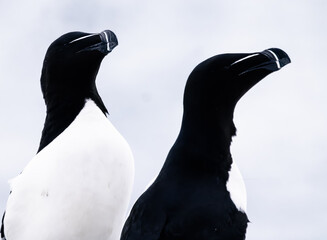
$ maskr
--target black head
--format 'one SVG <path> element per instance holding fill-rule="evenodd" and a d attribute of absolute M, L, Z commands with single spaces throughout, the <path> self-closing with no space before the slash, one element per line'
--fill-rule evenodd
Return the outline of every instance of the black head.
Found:
<path fill-rule="evenodd" d="M 217 174 L 223 179 L 227 180 L 232 161 L 230 150 L 231 138 L 235 135 L 236 131 L 233 121 L 233 115 L 235 106 L 238 101 L 245 93 L 266 76 L 271 73 L 278 70 L 290 62 L 290 58 L 280 49 L 273 48 L 261 52 L 246 54 L 224 54 L 215 56 L 206 60 L 198 65 L 192 72 L 189 77 L 185 88 L 184 97 L 184 111 L 182 124 L 180 133 L 170 154 L 167 158 L 167 162 L 166 167 L 173 163 L 176 167 L 176 159 L 179 159 L 178 164 L 182 170 L 188 165 L 193 173 L 212 173 Z M 182 158 L 176 157 L 180 151 L 184 151 L 188 152 L 188 158 Z"/>
<path fill-rule="evenodd" d="M 98 34 L 94 34 L 79 32 L 73 32 L 65 34 L 53 42 L 48 49 L 44 60 L 41 79 L 41 86 L 43 94 L 48 110 L 56 104 L 62 104 L 63 100 L 65 102 L 89 98 L 93 99 L 98 105 L 103 105 L 99 107 L 105 112 L 107 112 L 98 94 L 95 85 L 95 80 L 102 60 L 118 43 L 116 36 L 113 32 L 107 30 Z"/>
<path fill-rule="evenodd" d="M 290 62 L 290 59 L 284 51 L 276 48 L 272 48 L 261 52 L 246 54 L 225 54 L 214 56 L 199 64 L 192 72 L 189 77 L 186 87 L 184 97 L 184 111 L 190 113 L 194 113 L 203 117 L 207 115 L 211 117 L 214 115 L 221 116 L 232 116 L 237 101 L 252 87 L 266 76 L 271 73 L 278 70 Z"/>
<path fill-rule="evenodd" d="M 80 32 L 73 32 L 65 34 L 53 42 L 48 49 L 44 61 L 41 79 L 41 86 L 47 109 L 47 114 L 38 151 L 39 152 L 68 127 L 84 106 L 87 99 L 92 99 L 105 115 L 107 111 L 97 91 L 95 81 L 101 62 L 106 55 L 118 44 L 116 36 L 113 32 L 107 30 L 97 34 L 92 34 Z"/>

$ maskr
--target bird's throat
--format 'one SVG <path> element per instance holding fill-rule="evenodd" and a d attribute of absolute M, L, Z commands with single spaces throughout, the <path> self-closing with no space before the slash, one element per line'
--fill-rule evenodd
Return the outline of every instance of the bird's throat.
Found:
<path fill-rule="evenodd" d="M 60 101 L 55 105 L 47 105 L 47 113 L 43 130 L 42 129 L 42 134 L 38 151 L 39 152 L 50 143 L 58 136 L 71 124 L 82 109 L 86 103 L 84 99 L 75 100 L 69 99 L 64 100 L 66 101 Z"/>

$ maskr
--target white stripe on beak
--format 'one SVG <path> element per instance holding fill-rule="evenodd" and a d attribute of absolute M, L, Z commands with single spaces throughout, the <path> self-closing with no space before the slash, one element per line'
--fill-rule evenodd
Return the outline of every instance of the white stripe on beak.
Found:
<path fill-rule="evenodd" d="M 107 50 L 110 51 L 109 41 L 107 33 L 105 31 L 103 32 L 104 34 L 106 39 L 107 45 Z"/>
<path fill-rule="evenodd" d="M 268 50 L 274 57 L 276 59 L 276 63 L 279 70 L 281 68 L 278 57 L 277 56 L 273 51 L 269 50 Z"/>

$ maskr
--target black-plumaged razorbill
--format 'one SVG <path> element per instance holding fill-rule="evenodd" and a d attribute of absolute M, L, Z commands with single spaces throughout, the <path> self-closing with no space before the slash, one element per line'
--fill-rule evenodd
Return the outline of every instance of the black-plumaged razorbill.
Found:
<path fill-rule="evenodd" d="M 214 56 L 199 64 L 191 73 L 186 84 L 184 95 L 184 111 L 181 129 L 178 138 L 169 153 L 163 167 L 155 181 L 141 196 L 134 205 L 122 231 L 121 240 L 240 240 L 245 238 L 248 219 L 246 213 L 246 193 L 243 181 L 239 171 L 232 159 L 230 151 L 231 138 L 235 135 L 236 129 L 233 123 L 233 113 L 237 102 L 247 91 L 267 75 L 278 70 L 291 61 L 286 53 L 279 49 L 273 48 L 261 52 L 249 54 L 226 54 Z"/>
<path fill-rule="evenodd" d="M 52 43 L 47 51 L 43 65 L 41 80 L 41 86 L 47 110 L 45 123 L 37 155 L 28 164 L 20 175 L 10 181 L 11 193 L 8 199 L 1 232 L 3 238 L 9 240 L 56 240 L 60 239 L 79 240 L 115 240 L 119 238 L 124 221 L 131 193 L 134 173 L 133 158 L 129 145 L 106 117 L 107 111 L 98 93 L 95 82 L 100 65 L 104 57 L 118 44 L 116 36 L 113 32 L 107 30 L 97 34 L 92 34 L 80 32 L 73 32 L 63 35 Z"/>

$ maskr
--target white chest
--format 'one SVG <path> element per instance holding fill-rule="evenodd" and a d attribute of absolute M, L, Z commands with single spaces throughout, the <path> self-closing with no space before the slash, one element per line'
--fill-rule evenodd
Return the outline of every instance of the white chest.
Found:
<path fill-rule="evenodd" d="M 26 167 L 21 175 L 15 178 L 11 183 L 12 193 L 8 199 L 5 222 L 5 228 L 7 239 L 32 239 L 36 240 L 41 239 L 53 240 L 60 239 L 82 240 L 87 239 L 98 239 L 109 240 L 118 239 L 129 202 L 134 174 L 133 158 L 128 144 L 115 128 L 92 101 L 88 101 L 84 108 L 68 128 L 37 155 L 33 159 Z"/>
<path fill-rule="evenodd" d="M 244 182 L 241 174 L 240 171 L 235 162 L 233 162 L 229 174 L 229 178 L 227 184 L 227 190 L 229 191 L 230 195 L 231 198 L 237 208 L 241 211 L 246 212 L 247 202 L 246 190 Z"/>

